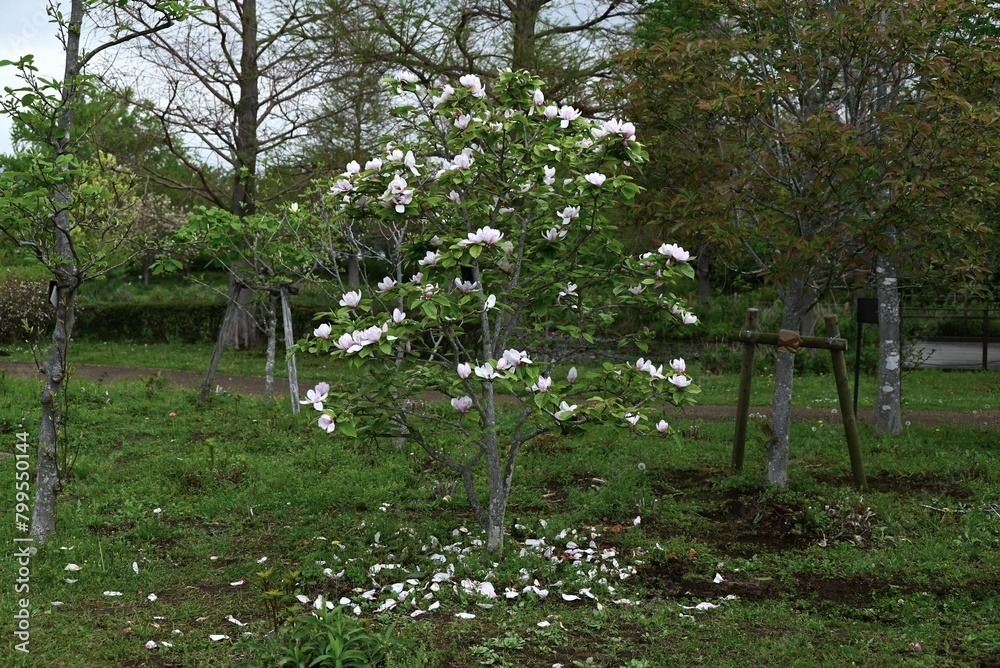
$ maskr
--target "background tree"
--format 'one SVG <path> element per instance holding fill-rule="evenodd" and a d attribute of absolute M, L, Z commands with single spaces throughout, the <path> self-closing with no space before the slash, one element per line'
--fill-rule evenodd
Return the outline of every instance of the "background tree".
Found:
<path fill-rule="evenodd" d="M 464 74 L 475 74 L 485 81 L 494 77 L 499 69 L 530 70 L 548 82 L 546 93 L 552 101 L 573 101 L 580 107 L 593 107 L 606 81 L 619 79 L 620 71 L 610 63 L 613 55 L 628 45 L 641 4 L 630 0 L 588 0 L 584 2 L 563 2 L 559 0 L 504 0 L 500 2 L 428 3 L 411 0 L 319 0 L 331 29 L 326 32 L 335 40 L 334 52 L 351 54 L 361 63 L 412 73 L 426 84 L 454 81 Z"/>
<path fill-rule="evenodd" d="M 985 177 L 996 141 L 994 104 L 988 94 L 996 73 L 994 53 L 988 47 L 962 38 L 965 25 L 982 20 L 987 9 L 959 0 L 916 4 L 886 0 L 846 3 L 797 0 L 757 0 L 753 2 L 700 2 L 699 14 L 717 17 L 701 36 L 668 35 L 629 61 L 637 69 L 636 98 L 653 125 L 664 129 L 654 141 L 668 162 L 672 192 L 659 192 L 675 222 L 697 224 L 707 239 L 737 245 L 777 288 L 783 304 L 782 328 L 799 332 L 806 311 L 859 260 L 870 264 L 875 256 L 903 260 L 898 235 L 906 235 L 907 256 L 945 270 L 955 255 L 976 258 L 976 238 L 985 231 L 973 212 L 991 190 Z M 772 418 L 773 436 L 768 455 L 768 481 L 786 485 L 794 353 L 779 350 Z M 676 154 L 698 156 L 690 179 L 674 160 Z M 939 255 L 943 235 L 952 241 L 947 257 Z"/>
<path fill-rule="evenodd" d="M 44 365 L 45 379 L 40 401 L 42 414 L 36 470 L 35 501 L 32 516 L 31 536 L 45 544 L 55 531 L 56 499 L 60 486 L 57 464 L 57 447 L 59 427 L 58 399 L 65 381 L 67 349 L 73 322 L 76 292 L 82 283 L 108 269 L 108 258 L 120 249 L 128 236 L 117 219 L 105 215 L 123 195 L 112 187 L 95 185 L 95 167 L 75 157 L 78 138 L 73 135 L 73 121 L 83 90 L 90 85 L 83 68 L 98 54 L 134 39 L 166 29 L 191 13 L 186 0 L 147 0 L 137 4 L 138 14 L 144 17 L 144 27 L 135 31 L 132 24 L 120 24 L 110 37 L 85 53 L 80 46 L 87 3 L 83 0 L 72 0 L 68 18 L 53 4 L 48 9 L 65 50 L 65 64 L 62 82 L 39 77 L 29 55 L 17 63 L 24 86 L 9 91 L 0 103 L 5 112 L 22 122 L 32 133 L 35 143 L 51 146 L 51 151 L 36 151 L 28 169 L 16 174 L 6 171 L 0 198 L 0 229 L 51 271 L 57 285 L 54 297 L 56 313 L 49 356 Z"/>

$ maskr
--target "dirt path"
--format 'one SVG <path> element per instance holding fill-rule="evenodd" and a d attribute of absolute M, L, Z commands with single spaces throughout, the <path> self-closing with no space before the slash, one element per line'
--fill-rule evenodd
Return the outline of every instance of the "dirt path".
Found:
<path fill-rule="evenodd" d="M 157 375 L 167 379 L 169 385 L 179 388 L 200 389 L 204 378 L 200 372 L 79 364 L 74 367 L 74 378 L 102 382 L 111 382 L 124 379 L 145 380 Z M 903 412 L 903 420 L 922 425 L 933 426 L 957 425 L 992 429 L 1000 427 L 1000 410 L 954 411 L 920 410 Z M 735 406 L 699 405 L 682 410 L 668 407 L 668 421 L 673 414 L 675 420 L 735 421 Z M 228 392 L 248 395 L 263 395 L 264 379 L 260 377 L 218 374 L 214 384 Z M 841 422 L 839 413 L 827 408 L 794 407 L 793 418 L 799 421 Z M 21 378 L 40 377 L 33 363 L 19 362 L 0 362 L 0 371 Z M 275 378 L 275 390 L 277 395 L 288 395 L 288 380 Z M 859 411 L 859 421 L 866 423 L 873 422 L 874 414 L 873 408 Z M 770 406 L 762 407 L 751 407 L 751 415 L 770 416 Z"/>

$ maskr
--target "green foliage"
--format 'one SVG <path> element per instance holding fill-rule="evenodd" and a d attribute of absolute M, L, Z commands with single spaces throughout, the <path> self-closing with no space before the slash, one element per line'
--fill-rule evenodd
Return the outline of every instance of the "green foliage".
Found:
<path fill-rule="evenodd" d="M 256 658 L 237 664 L 245 668 L 374 668 L 387 665 L 386 661 L 392 649 L 400 644 L 392 638 L 392 625 L 383 634 L 371 634 L 357 618 L 346 615 L 343 605 L 331 608 L 294 616 L 262 641 L 244 641 L 234 646 L 234 652 L 251 652 Z"/>
<path fill-rule="evenodd" d="M 857 266 L 867 266 L 872 254 L 892 252 L 924 282 L 932 275 L 967 284 L 983 274 L 985 226 L 980 213 L 994 195 L 995 179 L 989 178 L 998 141 L 994 88 L 1000 70 L 993 41 L 966 39 L 968 25 L 995 23 L 995 8 L 960 0 L 912 5 L 894 0 L 874 0 L 832 5 L 801 0 L 709 1 L 664 4 L 721 17 L 704 25 L 697 35 L 668 33 L 628 62 L 637 71 L 636 114 L 653 127 L 649 144 L 653 158 L 643 178 L 650 191 L 639 201 L 647 218 L 665 227 L 688 230 L 697 243 L 711 243 L 713 256 L 779 283 L 790 275 L 809 276 L 820 294 Z M 893 250 L 887 231 L 899 231 L 899 246 Z"/>

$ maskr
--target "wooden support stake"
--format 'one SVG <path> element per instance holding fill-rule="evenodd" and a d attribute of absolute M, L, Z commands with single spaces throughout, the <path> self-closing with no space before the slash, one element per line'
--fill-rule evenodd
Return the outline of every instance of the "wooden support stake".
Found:
<path fill-rule="evenodd" d="M 743 467 L 749 416 L 749 411 L 756 344 L 750 340 L 745 340 L 743 348 L 740 372 L 739 389 L 736 411 L 736 423 L 732 459 L 732 470 L 736 473 L 741 472 Z M 756 331 L 758 324 L 759 310 L 754 308 L 747 309 L 744 333 L 751 340 Z"/>
<path fill-rule="evenodd" d="M 867 490 L 867 482 L 862 459 L 856 418 L 853 408 L 848 375 L 844 350 L 831 346 L 832 363 L 838 394 L 839 400 L 855 485 L 861 490 Z M 828 315 L 825 319 L 826 331 L 831 340 L 840 338 L 839 326 L 835 315 Z"/>

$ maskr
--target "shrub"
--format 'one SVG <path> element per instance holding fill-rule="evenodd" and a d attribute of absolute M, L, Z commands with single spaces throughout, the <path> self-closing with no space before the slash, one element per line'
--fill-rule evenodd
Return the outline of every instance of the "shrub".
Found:
<path fill-rule="evenodd" d="M 15 278 L 6 278 L 0 284 L 0 343 L 14 343 L 24 339 L 27 333 L 24 327 L 25 320 L 31 329 L 44 330 L 51 326 L 54 314 L 52 306 L 48 301 L 48 282 L 40 281 L 28 281 Z"/>

